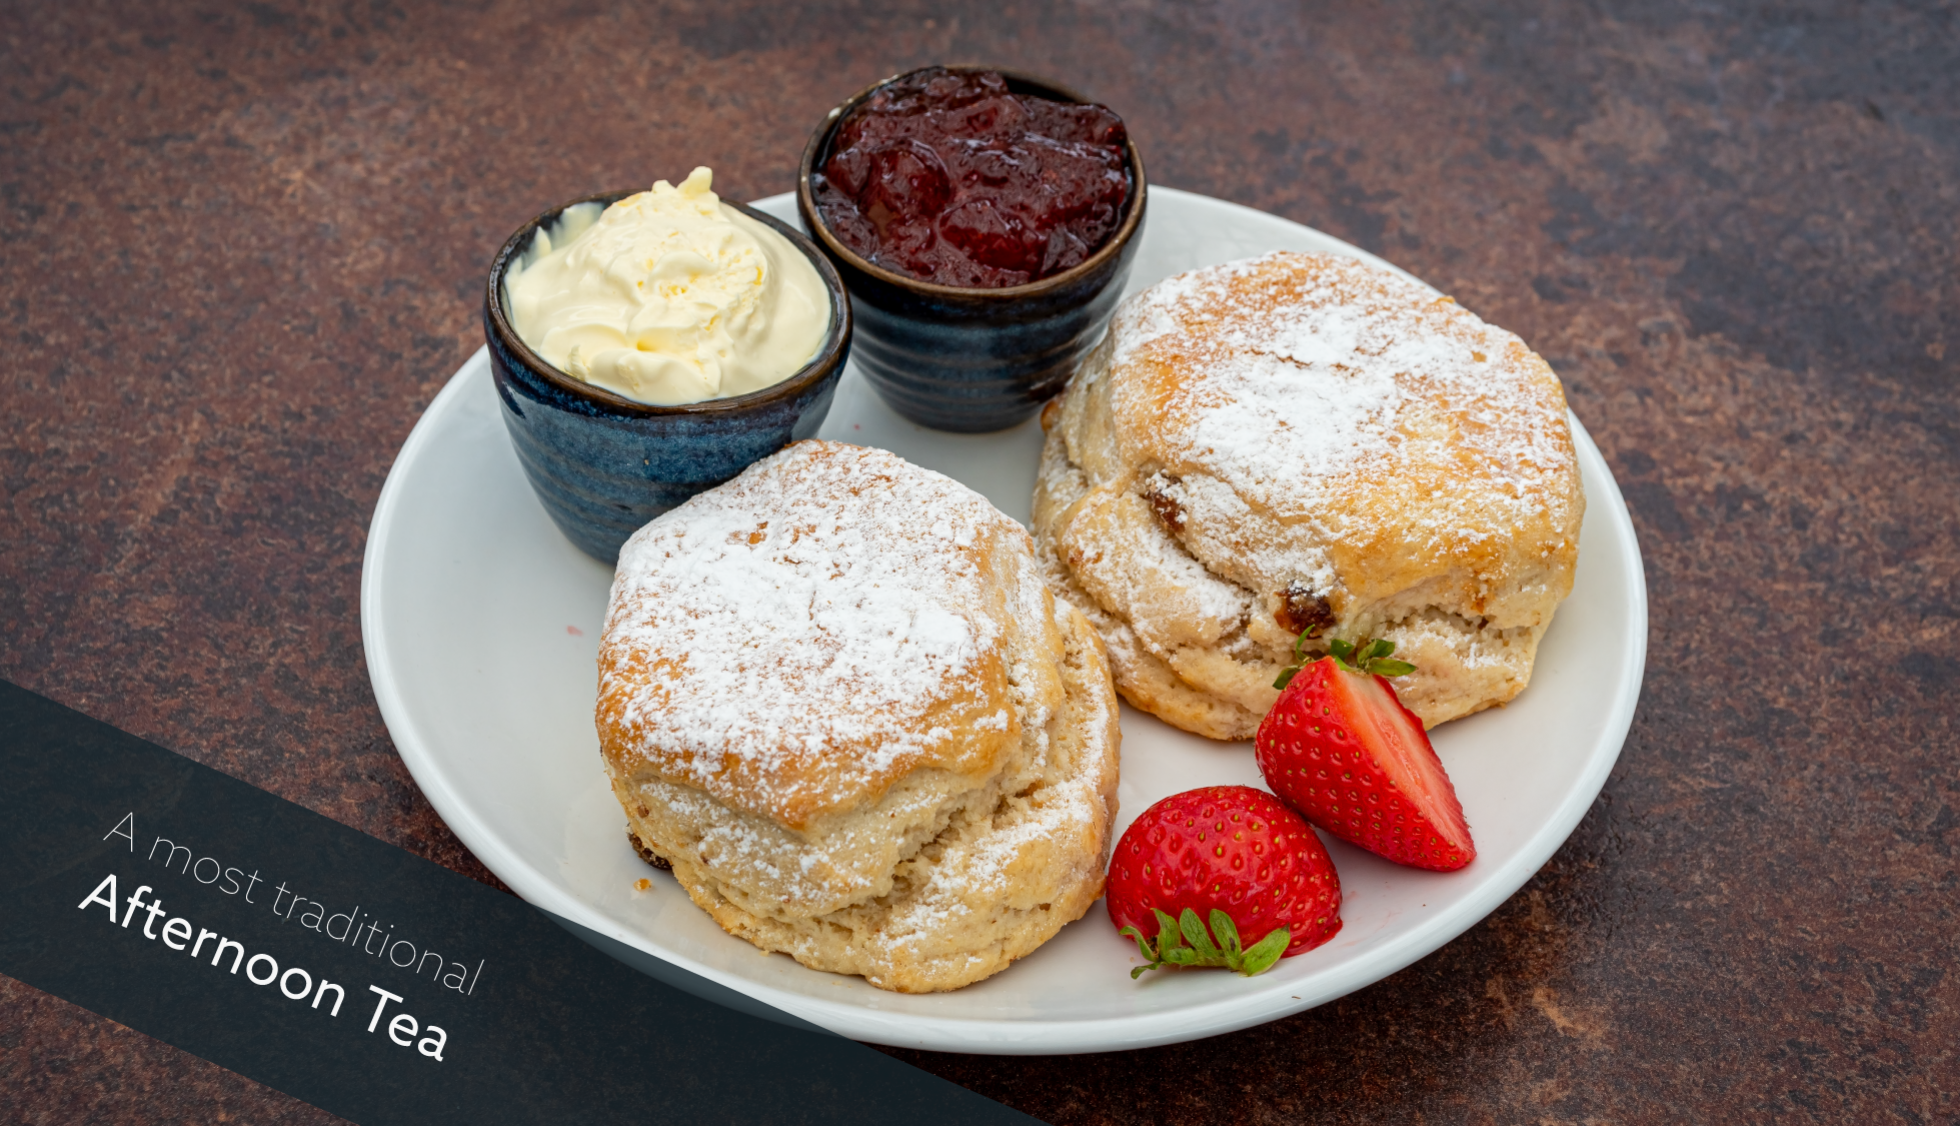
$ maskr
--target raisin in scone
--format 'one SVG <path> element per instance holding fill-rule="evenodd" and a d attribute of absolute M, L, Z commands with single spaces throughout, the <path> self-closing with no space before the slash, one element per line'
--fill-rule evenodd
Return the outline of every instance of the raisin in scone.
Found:
<path fill-rule="evenodd" d="M 1082 915 L 1101 893 L 1116 801 L 1119 746 L 1116 698 L 1102 643 L 1081 614 L 1046 590 L 1027 532 L 965 486 L 880 450 L 806 440 L 649 523 L 622 548 L 600 651 L 599 738 L 614 790 L 642 853 L 665 860 L 693 900 L 731 933 L 820 970 L 861 975 L 878 987 L 910 993 L 954 989 L 997 973 Z"/>
<path fill-rule="evenodd" d="M 1401 699 L 1429 727 L 1512 699 L 1528 682 L 1539 640 L 1572 585 L 1585 500 L 1559 378 L 1522 341 L 1408 279 L 1350 258 L 1282 252 L 1177 275 L 1128 300 L 1058 401 L 1042 414 L 1047 435 L 1033 507 L 1038 547 L 1054 589 L 1089 615 L 1107 643 L 1119 691 L 1135 705 L 1181 728 L 1217 739 L 1250 739 L 1278 694 L 1272 685 L 1302 631 L 1318 628 L 1317 654 L 1331 638 L 1387 637 L 1418 671 L 1395 681 Z"/>

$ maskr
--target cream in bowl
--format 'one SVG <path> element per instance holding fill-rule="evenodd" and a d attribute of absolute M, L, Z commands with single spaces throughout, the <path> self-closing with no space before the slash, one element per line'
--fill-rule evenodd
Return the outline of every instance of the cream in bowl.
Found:
<path fill-rule="evenodd" d="M 850 352 L 851 305 L 834 267 L 803 233 L 764 212 L 714 197 L 706 168 L 676 186 L 598 193 L 546 210 L 507 238 L 490 265 L 482 313 L 493 381 L 518 461 L 549 517 L 578 548 L 610 565 L 624 540 L 648 521 L 796 440 L 814 437 L 821 428 Z"/>
<path fill-rule="evenodd" d="M 831 296 L 809 257 L 774 230 L 721 202 L 712 189 L 712 171 L 698 166 L 678 187 L 665 180 L 607 206 L 594 202 L 567 208 L 549 228 L 541 227 L 504 277 L 512 327 L 537 356 L 574 379 L 644 404 L 678 405 L 749 394 L 774 385 L 803 369 L 824 344 L 831 322 Z"/>

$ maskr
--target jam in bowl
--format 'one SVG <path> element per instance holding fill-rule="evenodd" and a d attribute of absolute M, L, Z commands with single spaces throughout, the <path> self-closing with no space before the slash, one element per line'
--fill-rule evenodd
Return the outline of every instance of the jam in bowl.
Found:
<path fill-rule="evenodd" d="M 1141 159 L 1118 115 L 1041 79 L 981 68 L 928 67 L 877 84 L 835 110 L 806 146 L 797 193 L 800 215 L 852 294 L 858 364 L 887 403 L 912 422 L 950 431 L 993 431 L 1025 421 L 1062 385 L 1105 328 L 1123 288 L 1144 215 L 1147 188 Z"/>

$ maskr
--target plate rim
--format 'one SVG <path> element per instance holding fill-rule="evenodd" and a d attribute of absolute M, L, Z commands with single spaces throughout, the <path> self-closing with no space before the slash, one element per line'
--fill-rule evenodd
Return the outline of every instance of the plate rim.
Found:
<path fill-rule="evenodd" d="M 487 373 L 487 348 L 478 347 L 423 410 L 392 462 L 371 517 L 363 555 L 360 602 L 363 649 L 376 702 L 395 749 L 431 806 L 474 856 L 528 903 L 756 1001 L 855 1039 L 901 1047 L 988 1054 L 1069 1054 L 1150 1047 L 1219 1035 L 1304 1011 L 1391 976 L 1463 934 L 1517 892 L 1561 847 L 1596 800 L 1624 748 L 1644 680 L 1649 624 L 1644 559 L 1621 489 L 1589 432 L 1567 406 L 1581 465 L 1589 462 L 1607 488 L 1605 496 L 1588 495 L 1588 518 L 1607 518 L 1625 549 L 1620 561 L 1628 569 L 1626 671 L 1601 730 L 1600 744 L 1611 744 L 1611 752 L 1597 755 L 1517 853 L 1463 901 L 1384 941 L 1371 959 L 1320 979 L 1319 987 L 1213 999 L 1180 1009 L 1171 1031 L 1157 1015 L 1124 1015 L 1075 1020 L 989 1020 L 886 1012 L 791 992 L 723 972 L 667 950 L 649 951 L 640 937 L 572 896 L 503 845 L 498 834 L 457 797 L 437 759 L 424 743 L 395 677 L 380 605 L 386 582 L 385 552 L 410 472 L 474 381 Z M 1152 190 L 1305 228 L 1357 257 L 1413 277 L 1397 266 L 1305 225 L 1233 202 L 1170 188 Z M 785 193 L 753 202 L 761 208 L 794 198 Z"/>

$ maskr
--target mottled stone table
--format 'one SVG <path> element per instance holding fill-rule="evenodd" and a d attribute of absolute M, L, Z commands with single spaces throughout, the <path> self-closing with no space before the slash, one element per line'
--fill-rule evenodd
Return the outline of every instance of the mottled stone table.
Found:
<path fill-rule="evenodd" d="M 0 432 L 0 675 L 477 878 L 495 882 L 442 825 L 395 756 L 369 690 L 356 613 L 364 529 L 387 468 L 418 413 L 477 343 L 480 273 L 500 238 L 545 203 L 711 164 L 732 198 L 788 190 L 803 139 L 825 109 L 879 75 L 927 61 L 992 61 L 1062 78 L 1124 112 L 1158 182 L 1237 200 L 1328 230 L 1405 265 L 1545 353 L 1623 483 L 1646 555 L 1654 632 L 1640 715 L 1601 800 L 1550 864 L 1491 918 L 1410 969 L 1333 1005 L 1236 1035 L 1131 1054 L 1045 1059 L 896 1055 L 1053 1122 L 1952 1122 L 1960 1119 L 1960 972 L 1955 972 L 1960 573 L 1960 16 L 1951 4 L 1737 6 L 1520 0 L 1487 4 L 1102 3 L 593 5 L 143 4 L 11 4 L 0 30 L 0 196 L 4 427 Z M 8 1122 L 322 1122 L 326 1114 L 26 987 L 0 978 L 0 1118 Z"/>

